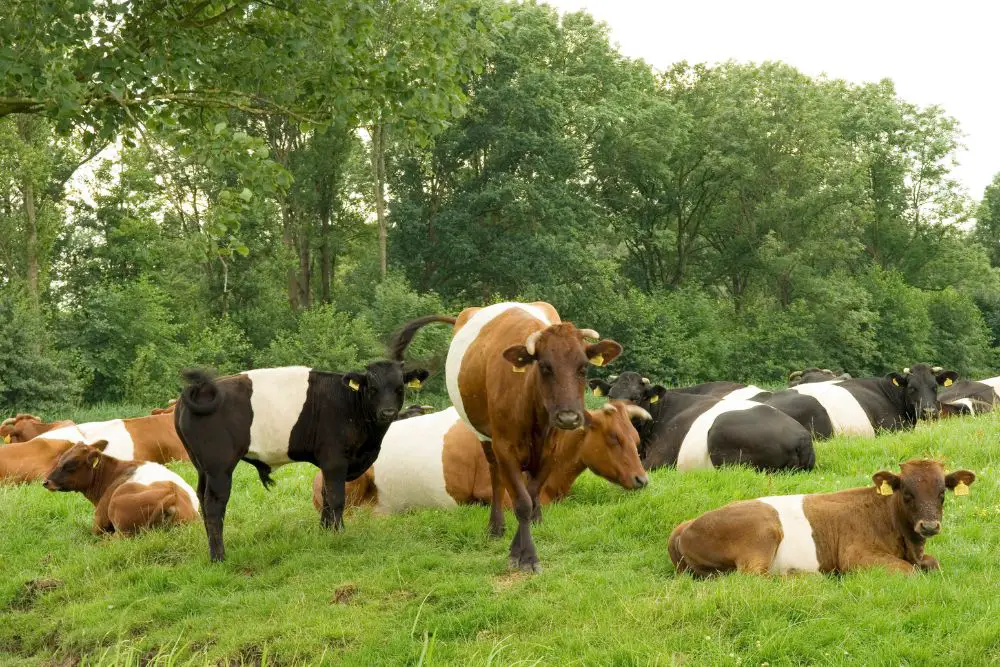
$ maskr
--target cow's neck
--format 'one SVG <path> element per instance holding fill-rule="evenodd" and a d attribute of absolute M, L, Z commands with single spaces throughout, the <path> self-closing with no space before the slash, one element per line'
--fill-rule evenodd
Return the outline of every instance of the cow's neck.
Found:
<path fill-rule="evenodd" d="M 139 466 L 133 461 L 124 461 L 108 456 L 102 455 L 98 466 L 95 471 L 92 482 L 87 488 L 82 490 L 83 495 L 96 506 L 109 489 L 124 475 L 128 474 Z"/>
<path fill-rule="evenodd" d="M 906 517 L 901 498 L 901 494 L 897 492 L 893 494 L 889 504 L 894 530 L 899 537 L 902 551 L 901 557 L 915 564 L 920 562 L 926 542 L 926 539 L 914 531 L 910 521 Z"/>
<path fill-rule="evenodd" d="M 582 461 L 581 448 L 586 433 L 585 429 L 578 429 L 573 431 L 555 431 L 552 436 L 554 443 L 554 456 L 555 462 L 544 487 L 549 500 L 559 500 L 567 495 L 576 479 L 582 474 L 586 467 Z"/>
<path fill-rule="evenodd" d="M 911 425 L 915 425 L 917 421 L 916 412 L 909 407 L 906 403 L 905 396 L 905 390 L 893 385 L 891 381 L 887 379 L 883 379 L 880 383 L 880 388 L 887 399 L 894 407 L 907 423 Z"/>

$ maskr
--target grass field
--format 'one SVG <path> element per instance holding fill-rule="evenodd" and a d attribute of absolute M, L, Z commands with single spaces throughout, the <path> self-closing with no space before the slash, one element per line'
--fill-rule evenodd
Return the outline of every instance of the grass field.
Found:
<path fill-rule="evenodd" d="M 345 533 L 324 532 L 310 501 L 311 466 L 291 465 L 276 472 L 277 487 L 265 492 L 251 466 L 239 467 L 226 525 L 227 562 L 210 565 L 202 525 L 152 532 L 136 539 L 96 538 L 89 531 L 93 508 L 78 494 L 51 494 L 38 485 L 0 489 L 0 664 L 206 664 L 713 665 L 963 665 L 1000 664 L 1000 415 L 945 422 L 871 440 L 841 438 L 818 444 L 818 467 L 813 473 L 764 475 L 746 469 L 680 474 L 668 469 L 654 472 L 648 489 L 628 493 L 586 473 L 565 502 L 548 508 L 534 533 L 545 572 L 532 577 L 506 570 L 506 551 L 515 521 L 508 513 L 508 537 L 498 542 L 485 537 L 487 510 L 479 506 L 378 518 L 363 510 L 348 513 Z M 918 456 L 933 456 L 979 475 L 968 497 L 946 499 L 943 533 L 929 542 L 928 551 L 940 559 L 943 571 L 907 577 L 876 570 L 844 576 L 802 576 L 778 579 L 733 575 L 702 581 L 675 575 L 666 552 L 666 539 L 675 523 L 732 500 L 775 494 L 828 491 L 869 484 L 871 473 Z M 143 408 L 107 406 L 74 416 L 78 420 L 146 413 Z M 173 468 L 193 484 L 194 468 L 181 463 Z"/>

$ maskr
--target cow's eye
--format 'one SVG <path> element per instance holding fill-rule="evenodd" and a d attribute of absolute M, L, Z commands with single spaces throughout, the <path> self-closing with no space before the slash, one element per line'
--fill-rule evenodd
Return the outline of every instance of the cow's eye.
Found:
<path fill-rule="evenodd" d="M 581 365 L 578 369 L 577 373 L 579 377 L 584 378 L 586 378 L 587 374 L 587 366 L 585 365 Z"/>
<path fill-rule="evenodd" d="M 543 375 L 547 376 L 551 376 L 553 372 L 552 366 L 548 363 L 544 363 L 540 365 L 540 370 Z"/>

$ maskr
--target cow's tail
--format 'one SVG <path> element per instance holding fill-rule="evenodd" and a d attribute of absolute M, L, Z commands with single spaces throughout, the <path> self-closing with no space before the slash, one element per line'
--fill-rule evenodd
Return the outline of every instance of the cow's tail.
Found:
<path fill-rule="evenodd" d="M 680 524 L 672 531 L 668 543 L 668 549 L 669 555 L 678 573 L 686 571 L 688 567 L 684 559 L 679 543 L 680 538 L 685 529 L 691 524 L 690 520 Z"/>
<path fill-rule="evenodd" d="M 184 370 L 182 375 L 187 385 L 182 392 L 180 398 L 186 409 L 195 415 L 204 416 L 213 414 L 221 405 L 223 397 L 223 391 L 216 383 L 213 377 L 205 371 L 197 369 Z"/>
<path fill-rule="evenodd" d="M 454 325 L 456 322 L 456 318 L 448 316 L 436 315 L 430 315 L 413 320 L 404 325 L 401 329 L 394 334 L 389 345 L 389 358 L 395 361 L 403 361 L 403 355 L 418 330 L 428 324 L 440 322 Z"/>

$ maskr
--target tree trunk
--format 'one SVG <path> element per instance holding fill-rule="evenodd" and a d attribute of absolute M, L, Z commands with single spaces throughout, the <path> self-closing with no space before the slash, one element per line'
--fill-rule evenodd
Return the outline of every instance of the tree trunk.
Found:
<path fill-rule="evenodd" d="M 330 214 L 328 209 L 321 217 L 321 235 L 322 240 L 320 250 L 320 276 L 321 280 L 320 291 L 321 302 L 327 304 L 331 303 L 332 299 L 332 292 L 331 288 L 332 280 L 332 275 L 331 240 L 329 235 L 330 219 Z"/>
<path fill-rule="evenodd" d="M 385 138 L 386 131 L 385 126 L 380 123 L 375 123 L 371 129 L 371 159 L 375 193 L 376 214 L 378 226 L 380 273 L 382 280 L 387 276 L 387 223 L 386 219 L 384 186 L 385 180 L 385 164 L 384 160 Z"/>
<path fill-rule="evenodd" d="M 39 280 L 38 231 L 35 203 L 35 196 L 33 184 L 26 176 L 23 187 L 26 231 L 25 247 L 26 257 L 26 272 L 27 284 L 33 308 L 38 309 L 40 303 Z"/>
<path fill-rule="evenodd" d="M 291 215 L 287 201 L 282 204 L 281 210 L 283 225 L 283 233 L 282 240 L 285 247 L 290 250 L 295 250 L 294 235 L 293 235 Z M 287 273 L 287 292 L 289 304 L 293 311 L 297 311 L 300 308 L 298 286 L 295 267 L 289 266 Z"/>
<path fill-rule="evenodd" d="M 311 305 L 311 264 L 309 240 L 308 235 L 304 234 L 299 244 L 299 261 L 298 286 L 299 303 L 302 308 L 309 308 Z"/>

